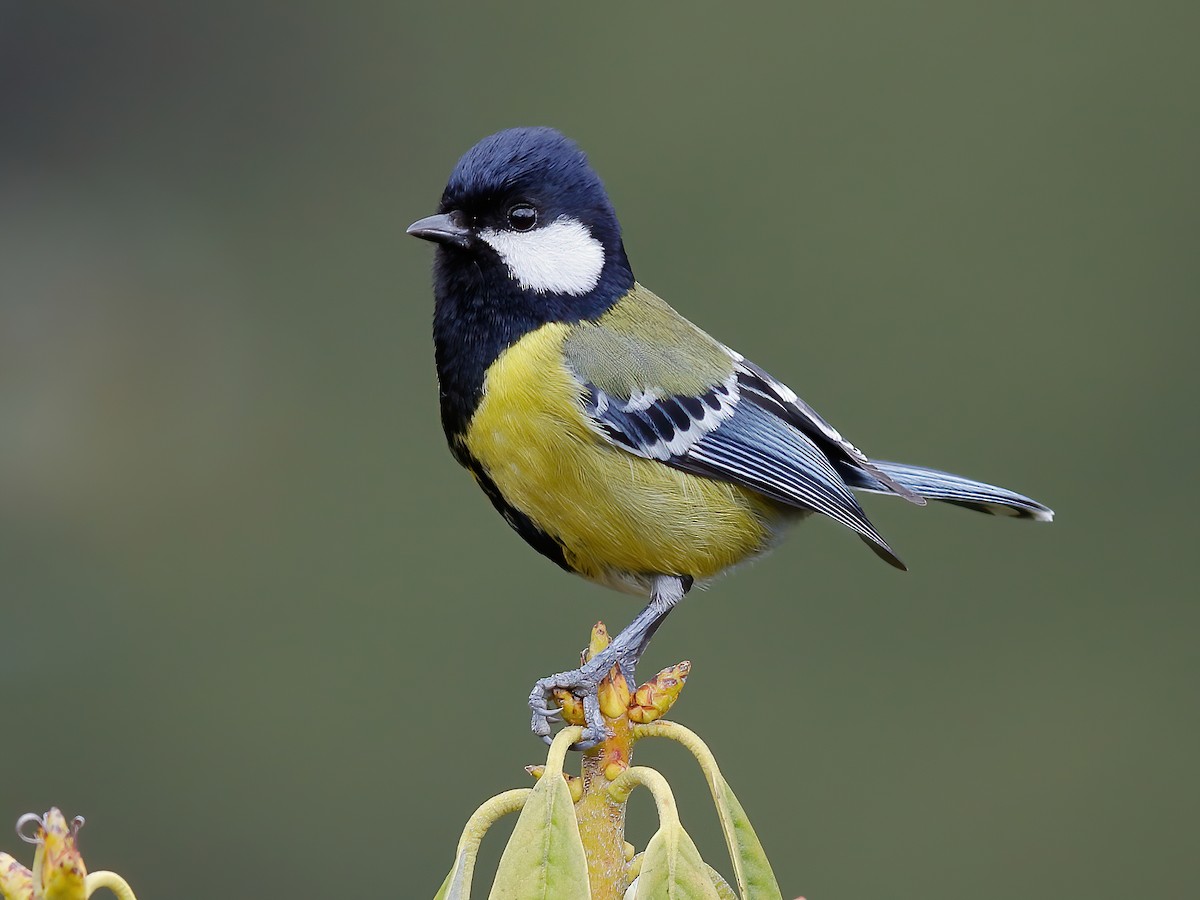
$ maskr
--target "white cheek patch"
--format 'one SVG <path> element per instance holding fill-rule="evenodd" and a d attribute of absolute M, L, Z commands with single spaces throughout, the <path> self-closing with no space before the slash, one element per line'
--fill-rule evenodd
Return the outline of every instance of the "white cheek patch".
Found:
<path fill-rule="evenodd" d="M 559 293 L 571 295 L 582 295 L 592 290 L 600 280 L 605 258 L 603 246 L 583 223 L 573 218 L 564 216 L 549 224 L 526 232 L 504 231 L 488 228 L 479 232 L 479 237 L 496 251 L 508 268 L 511 275 L 523 288 L 541 293 Z"/>

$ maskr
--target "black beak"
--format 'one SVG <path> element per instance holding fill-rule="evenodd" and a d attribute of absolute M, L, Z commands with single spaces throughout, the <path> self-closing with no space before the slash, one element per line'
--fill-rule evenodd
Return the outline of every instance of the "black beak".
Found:
<path fill-rule="evenodd" d="M 441 244 L 451 244 L 465 248 L 470 247 L 474 240 L 473 230 L 463 224 L 460 214 L 456 211 L 444 214 L 437 214 L 420 219 L 407 228 L 407 234 Z"/>

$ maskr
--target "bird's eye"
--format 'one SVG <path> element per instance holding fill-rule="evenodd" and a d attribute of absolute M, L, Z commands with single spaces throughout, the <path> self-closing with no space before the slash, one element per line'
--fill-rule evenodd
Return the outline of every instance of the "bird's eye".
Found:
<path fill-rule="evenodd" d="M 537 210 L 529 204 L 517 204 L 509 209 L 507 215 L 508 223 L 513 230 L 520 232 L 526 232 L 533 228 L 537 221 Z"/>

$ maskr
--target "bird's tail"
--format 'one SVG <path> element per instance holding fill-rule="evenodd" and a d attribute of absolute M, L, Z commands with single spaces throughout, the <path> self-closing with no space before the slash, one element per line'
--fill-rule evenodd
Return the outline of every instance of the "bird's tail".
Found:
<path fill-rule="evenodd" d="M 1031 519 L 1038 521 L 1052 521 L 1054 513 L 1051 509 L 1025 496 L 1010 490 L 938 470 L 900 463 L 871 460 L 871 464 L 904 487 L 925 498 L 946 502 L 989 514 Z M 843 463 L 838 470 L 847 484 L 854 488 L 870 492 L 896 495 L 896 491 L 861 469 Z"/>

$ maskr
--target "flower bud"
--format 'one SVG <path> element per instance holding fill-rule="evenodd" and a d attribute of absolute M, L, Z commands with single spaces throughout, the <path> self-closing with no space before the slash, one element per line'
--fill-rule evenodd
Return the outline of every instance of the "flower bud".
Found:
<path fill-rule="evenodd" d="M 614 664 L 608 675 L 604 678 L 598 688 L 598 699 L 601 711 L 606 717 L 614 719 L 624 717 L 628 711 L 631 697 L 627 681 L 619 664 Z"/>
<path fill-rule="evenodd" d="M 609 781 L 613 781 L 628 769 L 628 761 L 623 759 L 614 759 L 605 765 L 603 771 L 604 777 Z"/>
<path fill-rule="evenodd" d="M 562 711 L 563 720 L 569 725 L 585 725 L 586 721 L 583 702 L 571 692 L 562 688 L 556 688 L 553 692 L 553 697 Z"/>
<path fill-rule="evenodd" d="M 50 808 L 43 820 L 37 837 L 44 847 L 39 871 L 34 873 L 34 894 L 44 900 L 85 900 L 86 895 L 85 882 L 87 874 L 85 865 L 76 843 L 76 833 L 83 820 L 77 817 L 70 825 L 58 808 Z"/>
<path fill-rule="evenodd" d="M 684 661 L 676 665 L 660 671 L 654 678 L 639 687 L 633 695 L 628 714 L 630 720 L 636 723 L 643 724 L 655 721 L 669 711 L 679 696 L 690 672 L 690 661 Z"/>
<path fill-rule="evenodd" d="M 9 900 L 33 900 L 33 881 L 32 872 L 7 853 L 0 853 L 0 895 Z"/>
<path fill-rule="evenodd" d="M 608 647 L 610 643 L 610 638 L 605 625 L 602 621 L 598 621 L 594 626 L 591 632 L 589 643 L 584 662 L 589 660 L 596 655 Z"/>

